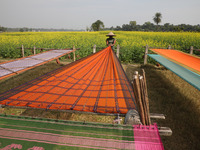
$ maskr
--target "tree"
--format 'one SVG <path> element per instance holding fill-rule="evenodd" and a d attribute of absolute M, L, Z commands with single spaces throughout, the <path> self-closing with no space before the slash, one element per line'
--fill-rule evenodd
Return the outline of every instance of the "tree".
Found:
<path fill-rule="evenodd" d="M 160 22 L 161 22 L 162 14 L 157 12 L 154 17 L 153 20 L 157 25 L 157 27 Z"/>
<path fill-rule="evenodd" d="M 98 20 L 91 25 L 91 29 L 94 31 L 99 31 L 104 29 L 104 23 L 100 20 Z"/>
<path fill-rule="evenodd" d="M 154 31 L 155 27 L 156 26 L 152 23 L 148 21 L 149 22 L 145 22 L 142 26 L 142 29 L 145 31 Z"/>
<path fill-rule="evenodd" d="M 0 32 L 4 32 L 8 29 L 7 28 L 0 26 Z"/>
<path fill-rule="evenodd" d="M 136 21 L 130 21 L 129 23 L 132 27 L 136 26 Z"/>
<path fill-rule="evenodd" d="M 19 29 L 20 32 L 24 32 L 24 29 L 22 28 Z"/>
<path fill-rule="evenodd" d="M 87 25 L 86 30 L 87 32 L 91 30 L 90 29 Z"/>

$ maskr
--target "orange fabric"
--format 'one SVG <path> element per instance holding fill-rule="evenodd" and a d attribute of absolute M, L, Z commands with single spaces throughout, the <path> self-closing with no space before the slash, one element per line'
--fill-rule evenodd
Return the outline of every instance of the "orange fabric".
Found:
<path fill-rule="evenodd" d="M 110 46 L 102 50 L 97 53 L 60 68 L 43 76 L 25 84 L 21 86 L 11 90 L 1 95 L 0 100 L 0 104 L 4 105 L 19 106 L 23 107 L 25 106 L 29 107 L 49 109 L 66 110 L 72 110 L 92 112 L 105 113 L 120 113 L 124 114 L 130 109 L 135 109 L 134 95 L 132 87 L 129 82 L 122 68 L 120 63 L 114 53 Z"/>
<path fill-rule="evenodd" d="M 189 69 L 195 72 L 200 74 L 200 58 L 196 57 L 190 55 L 176 50 L 162 49 L 150 49 L 153 51 L 163 56 L 173 60 L 178 63 L 184 65 L 182 66 L 186 66 Z"/>

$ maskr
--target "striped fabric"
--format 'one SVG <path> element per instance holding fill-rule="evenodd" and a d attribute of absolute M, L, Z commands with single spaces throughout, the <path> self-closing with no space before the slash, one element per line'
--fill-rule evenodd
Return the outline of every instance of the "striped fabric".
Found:
<path fill-rule="evenodd" d="M 167 59 L 159 55 L 153 54 L 149 54 L 147 55 L 154 59 L 161 64 L 173 72 L 186 81 L 199 90 L 200 90 L 200 75 L 189 70 L 171 61 L 170 61 Z"/>
<path fill-rule="evenodd" d="M 156 124 L 148 126 L 141 125 L 137 125 L 131 126 L 107 124 L 95 123 L 85 122 L 87 123 L 80 122 L 61 120 L 57 120 L 41 118 L 35 118 L 19 116 L 0 115 L 0 140 L 1 142 L 0 149 L 12 147 L 20 147 L 23 149 L 27 149 L 33 147 L 42 148 L 46 150 L 57 149 L 81 149 L 85 150 L 90 149 L 96 149 L 117 150 L 121 149 L 126 150 L 164 150 L 163 145 L 161 141 L 158 129 Z"/>
<path fill-rule="evenodd" d="M 154 52 L 168 59 L 173 62 L 182 66 L 200 75 L 200 58 L 198 57 L 193 56 L 189 54 L 176 50 L 166 49 L 150 49 Z"/>
<path fill-rule="evenodd" d="M 118 59 L 111 48 L 112 47 L 107 47 L 99 52 L 82 59 L 53 71 L 45 75 L 34 80 L 24 84 L 5 93 L 0 95 L 0 104 L 4 105 L 26 107 L 40 108 L 45 109 L 68 110 L 84 111 L 88 112 L 107 113 L 120 113 L 125 114 L 130 109 L 135 109 L 135 103 L 133 90 L 131 85 L 127 78 L 123 69 Z"/>
<path fill-rule="evenodd" d="M 73 50 L 52 50 L 45 52 L 35 55 L 30 56 L 25 58 L 21 58 L 16 60 L 3 63 L 0 64 L 0 80 L 16 74 L 33 68 L 37 66 L 39 66 L 50 61 L 55 59 L 72 52 Z"/>
<path fill-rule="evenodd" d="M 142 125 L 136 125 L 132 126 L 134 127 L 133 132 L 134 130 L 134 138 L 135 146 L 135 150 L 164 150 L 163 144 L 162 144 L 158 129 L 156 124 L 148 126 Z"/>

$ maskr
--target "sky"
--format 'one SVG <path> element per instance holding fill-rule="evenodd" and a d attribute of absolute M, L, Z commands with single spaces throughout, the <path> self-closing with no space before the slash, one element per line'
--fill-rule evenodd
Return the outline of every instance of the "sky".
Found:
<path fill-rule="evenodd" d="M 200 0 L 0 0 L 0 26 L 9 27 L 17 27 L 40 28 L 53 28 L 76 29 L 74 30 L 84 29 L 91 26 L 91 24 L 98 20 L 100 20 L 104 23 L 105 27 L 112 27 L 121 26 L 124 24 L 129 24 L 130 21 L 135 21 L 141 25 L 148 21 L 153 23 L 153 17 L 157 11 L 162 14 L 162 20 L 161 25 L 167 23 L 176 25 L 181 24 L 188 24 L 195 25 L 200 24 Z"/>

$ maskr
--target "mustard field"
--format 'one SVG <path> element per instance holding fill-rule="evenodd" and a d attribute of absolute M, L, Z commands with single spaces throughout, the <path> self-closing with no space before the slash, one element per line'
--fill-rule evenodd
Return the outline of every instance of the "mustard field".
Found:
<path fill-rule="evenodd" d="M 99 32 L 26 32 L 0 33 L 0 57 L 5 58 L 18 58 L 22 57 L 21 50 L 19 49 L 23 43 L 25 48 L 32 48 L 36 45 L 36 48 L 46 48 L 59 49 L 72 48 L 74 44 L 76 48 L 81 48 L 75 54 L 80 58 L 87 56 L 92 53 L 92 48 L 94 44 L 97 46 L 97 51 L 103 49 L 101 48 L 106 47 L 106 34 L 110 31 L 103 31 Z M 120 59 L 122 62 L 141 63 L 143 62 L 143 57 L 145 49 L 144 47 L 147 43 L 151 47 L 158 47 L 167 48 L 170 44 L 172 48 L 184 51 L 189 52 L 190 46 L 192 46 L 196 49 L 200 49 L 200 33 L 184 32 L 147 32 L 113 31 L 117 35 L 115 40 L 117 40 L 115 48 L 116 50 L 117 45 L 120 44 Z M 25 56 L 28 56 L 32 54 L 31 50 L 25 49 Z M 39 53 L 39 50 L 36 52 Z"/>

